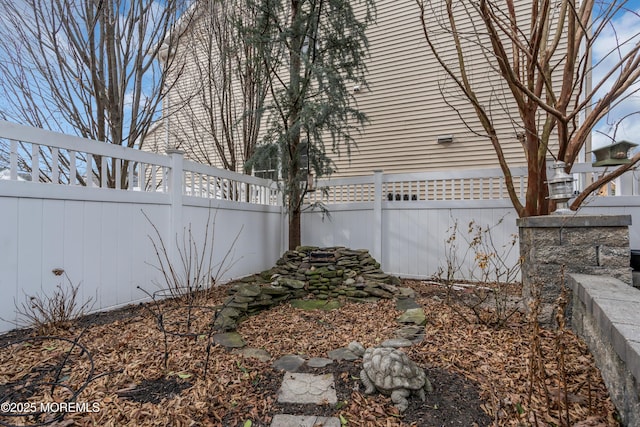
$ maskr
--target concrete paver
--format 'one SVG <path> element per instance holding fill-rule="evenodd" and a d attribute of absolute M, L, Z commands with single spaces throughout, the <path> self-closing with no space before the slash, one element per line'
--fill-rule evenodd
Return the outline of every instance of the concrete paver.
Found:
<path fill-rule="evenodd" d="M 279 391 L 277 401 L 283 403 L 322 404 L 333 404 L 337 403 L 337 397 L 335 387 L 333 374 L 316 375 L 305 373 L 294 373 L 286 372 L 281 387 Z"/>
<path fill-rule="evenodd" d="M 274 416 L 270 427 L 342 427 L 339 419 L 334 417 L 330 418 L 314 416 L 301 416 L 282 414 Z"/>

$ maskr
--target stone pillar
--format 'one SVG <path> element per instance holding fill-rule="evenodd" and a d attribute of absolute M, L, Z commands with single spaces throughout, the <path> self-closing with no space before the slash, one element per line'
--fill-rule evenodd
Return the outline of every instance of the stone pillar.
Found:
<path fill-rule="evenodd" d="M 547 215 L 549 216 L 530 217 L 518 219 L 522 268 L 523 295 L 526 306 L 531 301 L 532 291 L 537 284 L 541 289 L 542 312 L 539 321 L 546 326 L 554 326 L 553 310 L 561 289 L 561 275 L 563 267 L 565 274 L 578 273 L 613 277 L 632 285 L 630 262 L 629 235 L 628 227 L 631 223 L 631 215 Z"/>

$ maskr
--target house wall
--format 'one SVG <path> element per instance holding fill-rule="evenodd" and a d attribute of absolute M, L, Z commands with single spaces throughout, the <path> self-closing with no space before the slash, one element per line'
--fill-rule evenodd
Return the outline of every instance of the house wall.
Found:
<path fill-rule="evenodd" d="M 230 43 L 227 38 L 234 37 L 225 26 L 231 25 L 225 18 L 235 6 L 229 3 L 204 0 L 194 3 L 191 19 L 183 23 L 184 32 L 179 39 L 176 52 L 171 58 L 163 60 L 172 62 L 167 80 L 171 88 L 163 102 L 163 117 L 149 133 L 143 144 L 143 149 L 154 152 L 162 153 L 171 148 L 183 150 L 187 159 L 239 172 L 248 158 L 244 151 L 242 122 L 245 111 L 256 107 L 245 104 L 242 85 L 239 79 L 238 57 L 232 54 L 226 62 L 221 60 L 220 47 Z M 223 130 L 226 124 L 231 131 Z M 222 122 L 223 115 L 228 123 Z M 244 51 L 242 45 L 238 51 Z"/>
<path fill-rule="evenodd" d="M 361 85 L 360 91 L 354 94 L 358 108 L 369 116 L 369 121 L 360 134 L 353 134 L 356 143 L 349 156 L 344 148 L 331 155 L 336 164 L 335 177 L 364 175 L 375 169 L 383 169 L 388 173 L 494 167 L 498 166 L 497 157 L 469 102 L 463 99 L 430 52 L 425 40 L 420 19 L 420 9 L 414 0 L 380 0 L 376 2 L 377 21 L 368 28 L 369 48 L 367 86 Z M 222 167 L 219 157 L 213 153 L 213 135 L 207 133 L 209 128 L 198 88 L 204 88 L 201 70 L 212 53 L 210 49 L 203 49 L 202 37 L 196 37 L 211 21 L 200 14 L 183 42 L 180 64 L 184 64 L 178 83 L 167 99 L 166 109 L 173 112 L 164 119 L 169 128 L 159 127 L 150 135 L 149 140 L 161 141 L 160 147 L 179 147 L 186 151 L 188 158 Z M 458 8 L 459 31 L 469 34 L 480 34 L 478 39 L 474 36 L 462 43 L 474 53 L 466 56 L 468 72 L 478 98 L 488 109 L 499 136 L 506 160 L 513 166 L 525 164 L 524 152 L 517 136 L 521 126 L 516 107 L 503 94 L 508 92 L 499 74 L 489 66 L 480 46 L 488 44 L 480 22 L 473 22 Z M 444 58 L 455 68 L 455 50 L 451 48 L 451 42 L 440 28 L 443 2 L 428 2 L 435 8 L 427 25 L 437 43 L 441 44 Z M 522 0 L 515 3 L 524 19 L 521 25 L 524 29 L 529 21 L 530 2 Z M 241 107 L 238 82 L 234 82 L 235 92 L 232 102 Z M 438 144 L 437 137 L 452 134 L 455 142 Z M 211 105 L 214 110 L 219 111 L 221 103 L 216 99 Z M 354 9 L 362 8 L 363 4 L 355 3 Z M 465 7 L 461 1 L 456 8 Z"/>
<path fill-rule="evenodd" d="M 498 167 L 497 156 L 477 118 L 471 103 L 464 98 L 442 69 L 426 43 L 420 18 L 420 9 L 414 0 L 381 0 L 376 2 L 378 21 L 367 30 L 370 46 L 370 57 L 367 62 L 369 87 L 363 87 L 355 94 L 358 108 L 367 114 L 370 120 L 360 136 L 356 136 L 357 145 L 350 158 L 343 156 L 336 160 L 338 177 L 364 175 L 375 169 L 382 169 L 388 173 Z M 481 46 L 490 44 L 487 38 L 482 36 L 485 31 L 482 22 L 474 22 L 461 10 L 470 6 L 464 2 L 454 2 L 459 32 L 468 36 L 462 43 L 467 50 L 465 55 L 466 69 L 478 100 L 490 114 L 498 135 L 505 158 L 511 166 L 525 165 L 523 147 L 516 137 L 522 125 L 514 102 L 509 100 L 509 91 L 498 72 L 490 66 Z M 440 25 L 448 25 L 444 20 L 444 2 L 424 2 L 435 9 L 427 11 L 427 26 L 448 66 L 456 71 L 456 52 L 450 39 Z M 516 7 L 525 19 L 519 24 L 525 27 L 529 20 L 530 1 L 516 1 Z M 437 143 L 438 136 L 453 135 L 453 143 Z"/>

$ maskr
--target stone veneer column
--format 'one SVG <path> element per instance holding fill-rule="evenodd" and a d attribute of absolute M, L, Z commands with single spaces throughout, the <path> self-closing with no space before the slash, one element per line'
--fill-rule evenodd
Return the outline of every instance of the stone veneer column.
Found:
<path fill-rule="evenodd" d="M 533 286 L 541 285 L 542 312 L 539 321 L 546 326 L 554 326 L 553 310 L 561 289 L 561 273 L 564 266 L 565 275 L 569 273 L 578 273 L 614 277 L 630 285 L 632 281 L 630 265 L 629 235 L 628 227 L 631 223 L 631 215 L 550 215 L 518 219 L 522 268 L 523 296 L 527 308 L 531 298 Z"/>

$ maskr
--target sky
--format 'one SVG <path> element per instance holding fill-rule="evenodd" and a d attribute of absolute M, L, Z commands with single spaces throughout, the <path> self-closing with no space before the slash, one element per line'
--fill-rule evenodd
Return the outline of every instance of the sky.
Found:
<path fill-rule="evenodd" d="M 611 144 L 615 134 L 615 141 L 625 140 L 640 144 L 640 114 L 635 114 L 624 120 L 616 130 L 614 126 L 618 119 L 633 112 L 640 112 L 640 92 L 633 95 L 614 110 L 609 117 L 605 118 L 596 126 L 592 135 L 592 148 L 596 148 Z M 618 32 L 614 33 L 611 29 L 600 37 L 593 51 L 594 61 L 598 61 L 610 53 L 616 44 L 616 35 L 621 39 L 629 39 L 633 35 L 640 33 L 640 0 L 633 0 L 628 3 L 629 9 L 633 9 L 634 12 L 619 13 L 614 24 Z M 606 66 L 594 69 L 593 82 L 598 81 L 601 77 L 602 71 L 607 68 Z M 614 57 L 610 55 L 605 61 L 610 64 Z M 634 44 L 640 42 L 637 36 L 633 40 Z M 639 89 L 640 82 L 634 86 Z"/>

